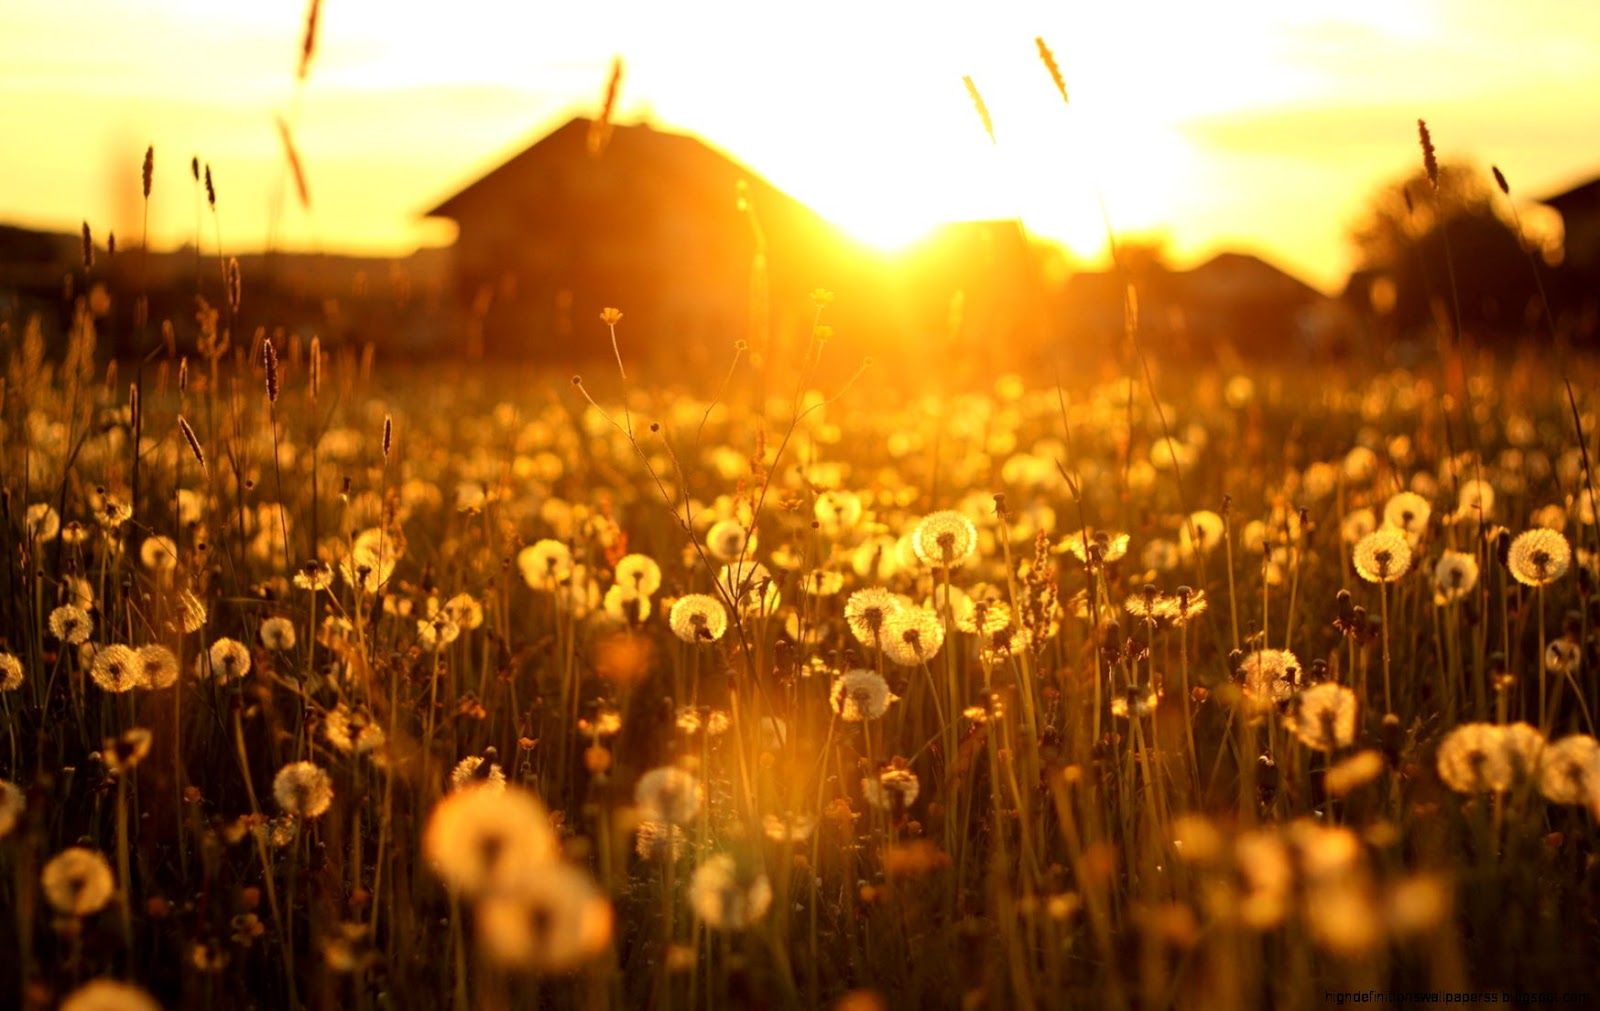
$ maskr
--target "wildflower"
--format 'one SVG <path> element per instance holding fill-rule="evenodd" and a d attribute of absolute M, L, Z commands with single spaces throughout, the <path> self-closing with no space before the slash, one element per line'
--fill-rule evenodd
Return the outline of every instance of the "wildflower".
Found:
<path fill-rule="evenodd" d="M 765 915 L 772 902 L 772 888 L 766 875 L 759 871 L 744 871 L 730 855 L 719 854 L 709 858 L 695 870 L 688 888 L 689 905 L 701 921 L 713 929 L 736 930 L 750 926 Z"/>
<path fill-rule="evenodd" d="M 517 564 L 527 585 L 532 589 L 549 591 L 572 576 L 573 560 L 570 549 L 560 541 L 546 538 L 522 549 L 517 556 Z"/>
<path fill-rule="evenodd" d="M 904 607 L 886 617 L 880 639 L 885 656 L 892 662 L 905 666 L 915 666 L 925 663 L 937 655 L 944 642 L 945 628 L 934 611 L 920 607 Z"/>
<path fill-rule="evenodd" d="M 230 638 L 223 637 L 216 640 L 209 649 L 208 656 L 211 672 L 224 680 L 242 678 L 248 673 L 251 667 L 251 658 L 248 648 L 241 643 Z"/>
<path fill-rule="evenodd" d="M 459 593 L 446 601 L 440 610 L 450 620 L 463 630 L 477 629 L 482 626 L 485 616 L 483 605 L 469 593 Z"/>
<path fill-rule="evenodd" d="M 866 646 L 880 647 L 887 619 L 903 608 L 902 601 L 885 589 L 875 587 L 856 591 L 847 599 L 844 611 L 845 617 L 851 631 L 857 641 Z"/>
<path fill-rule="evenodd" d="M 148 729 L 135 727 L 116 738 L 105 739 L 100 755 L 101 760 L 109 772 L 120 775 L 131 771 L 149 754 L 152 744 L 152 734 Z"/>
<path fill-rule="evenodd" d="M 274 616 L 263 622 L 259 630 L 259 639 L 266 649 L 274 651 L 287 651 L 293 649 L 296 643 L 296 633 L 292 620 L 281 616 Z"/>
<path fill-rule="evenodd" d="M 103 909 L 111 900 L 115 891 L 115 882 L 110 864 L 100 852 L 84 847 L 74 846 L 60 852 L 44 865 L 41 875 L 41 883 L 45 897 L 51 906 L 61 915 L 81 917 L 91 915 Z"/>
<path fill-rule="evenodd" d="M 347 754 L 358 754 L 365 753 L 381 748 L 387 738 L 384 731 L 364 708 L 353 708 L 342 701 L 326 714 L 323 721 L 323 735 L 338 750 Z"/>
<path fill-rule="evenodd" d="M 1159 705 L 1160 695 L 1154 687 L 1129 685 L 1125 692 L 1113 696 L 1110 702 L 1110 710 L 1113 716 L 1123 719 L 1142 718 L 1154 712 Z"/>
<path fill-rule="evenodd" d="M 1392 496 L 1384 505 L 1384 522 L 1386 526 L 1398 529 L 1411 536 L 1421 534 L 1426 528 L 1432 512 L 1431 504 L 1423 496 L 1411 491 L 1402 491 Z"/>
<path fill-rule="evenodd" d="M 639 823 L 635 831 L 635 851 L 641 859 L 650 860 L 666 859 L 674 863 L 680 859 L 687 844 L 687 834 L 677 825 L 662 821 L 644 820 Z"/>
<path fill-rule="evenodd" d="M 813 514 L 824 530 L 832 534 L 854 527 L 861 519 L 863 512 L 863 505 L 860 496 L 848 491 L 827 491 L 817 496 L 813 506 Z"/>
<path fill-rule="evenodd" d="M 1260 930 L 1272 929 L 1282 921 L 1288 910 L 1293 877 L 1293 872 L 1287 847 L 1276 832 L 1263 829 L 1244 833 L 1235 840 L 1235 862 L 1242 888 L 1236 912 L 1240 920 L 1247 926 Z"/>
<path fill-rule="evenodd" d="M 1393 528 L 1382 528 L 1363 537 L 1355 546 L 1352 553 L 1352 562 L 1358 575 L 1368 582 L 1379 583 L 1395 582 L 1406 574 L 1411 564 L 1412 550 L 1403 533 Z"/>
<path fill-rule="evenodd" d="M 1347 543 L 1353 544 L 1357 543 L 1377 529 L 1377 518 L 1371 508 L 1361 508 L 1352 511 L 1343 518 L 1340 525 L 1342 539 Z"/>
<path fill-rule="evenodd" d="M 945 510 L 925 516 L 912 531 L 912 545 L 917 557 L 927 566 L 938 569 L 947 569 L 964 564 L 975 552 L 977 545 L 977 531 L 974 523 L 959 511 Z"/>
<path fill-rule="evenodd" d="M 1506 559 L 1507 567 L 1516 580 L 1525 585 L 1537 587 L 1551 584 L 1565 574 L 1571 562 L 1572 552 L 1567 539 L 1559 532 L 1544 528 L 1535 528 L 1518 535 L 1511 543 Z"/>
<path fill-rule="evenodd" d="M 1185 586 L 1180 586 L 1173 597 L 1169 598 L 1168 616 L 1174 625 L 1183 626 L 1206 611 L 1208 603 L 1204 590 L 1195 590 Z"/>
<path fill-rule="evenodd" d="M 1477 479 L 1470 479 L 1461 483 L 1458 495 L 1457 518 L 1485 522 L 1493 516 L 1496 497 L 1495 489 L 1488 482 Z"/>
<path fill-rule="evenodd" d="M 846 722 L 861 722 L 882 717 L 896 697 L 891 692 L 885 679 L 873 671 L 858 669 L 847 672 L 835 680 L 830 691 L 830 700 L 835 713 Z"/>
<path fill-rule="evenodd" d="M 775 842 L 803 842 L 809 839 L 816 827 L 816 819 L 808 815 L 789 812 L 782 815 L 768 814 L 763 817 L 763 831 L 767 838 Z"/>
<path fill-rule="evenodd" d="M 1435 602 L 1441 606 L 1463 600 L 1476 587 L 1479 574 L 1479 567 L 1475 555 L 1453 550 L 1445 550 L 1436 564 L 1433 575 Z"/>
<path fill-rule="evenodd" d="M 20 660 L 15 655 L 8 653 L 0 653 L 0 691 L 13 691 L 21 687 L 24 679 L 24 668 Z"/>
<path fill-rule="evenodd" d="M 555 863 L 533 867 L 508 888 L 489 895 L 475 908 L 476 935 L 490 958 L 500 965 L 542 973 L 561 973 L 576 969 L 602 952 L 610 942 L 613 916 L 610 904 L 587 873 L 565 864 Z"/>
<path fill-rule="evenodd" d="M 1258 714 L 1270 711 L 1276 704 L 1291 697 L 1300 680 L 1301 668 L 1297 657 L 1288 650 L 1256 650 L 1248 654 L 1241 663 L 1240 672 L 1243 678 L 1243 694 L 1248 708 Z"/>
<path fill-rule="evenodd" d="M 1491 791 L 1500 792 L 1509 789 L 1513 779 L 1513 770 L 1505 743 L 1503 727 L 1485 723 L 1467 723 L 1452 729 L 1440 742 L 1436 757 L 1436 768 L 1445 785 L 1457 792 L 1468 793 Z"/>
<path fill-rule="evenodd" d="M 647 620 L 652 611 L 652 602 L 650 596 L 638 592 L 628 585 L 621 583 L 615 583 L 606 590 L 603 600 L 603 607 L 607 614 L 620 621 L 642 623 Z"/>
<path fill-rule="evenodd" d="M 877 808 L 888 811 L 904 811 L 914 803 L 920 792 L 920 782 L 915 773 L 907 768 L 892 766 L 880 771 L 877 776 L 867 777 L 862 780 L 863 793 L 868 802 Z"/>
<path fill-rule="evenodd" d="M 1544 656 L 1544 666 L 1547 671 L 1554 674 L 1567 675 L 1577 670 L 1581 657 L 1581 650 L 1578 643 L 1564 636 L 1549 643 Z"/>
<path fill-rule="evenodd" d="M 675 601 L 669 613 L 669 624 L 674 634 L 682 641 L 695 644 L 718 641 L 727 630 L 728 618 L 726 610 L 717 598 L 704 594 L 688 594 Z"/>
<path fill-rule="evenodd" d="M 27 535 L 31 540 L 38 542 L 47 542 L 55 539 L 61 529 L 60 516 L 52 506 L 47 503 L 35 503 L 28 506 L 25 512 L 24 524 Z"/>
<path fill-rule="evenodd" d="M 494 793 L 502 792 L 506 789 L 507 781 L 501 766 L 493 760 L 497 757 L 497 750 L 489 747 L 483 756 L 468 756 L 457 763 L 452 769 L 449 777 L 451 790 L 461 790 L 469 788 L 482 788 Z"/>
<path fill-rule="evenodd" d="M 332 779 L 326 771 L 309 761 L 299 761 L 283 767 L 274 778 L 273 788 L 274 798 L 281 809 L 290 816 L 308 819 L 319 817 L 330 808 L 333 798 Z"/>
<path fill-rule="evenodd" d="M 417 637 L 418 645 L 427 652 L 436 652 L 459 638 L 461 628 L 446 612 L 442 610 L 430 618 L 417 620 Z"/>
<path fill-rule="evenodd" d="M 656 593 L 661 585 L 661 568 L 652 558 L 642 554 L 628 554 L 617 562 L 614 574 L 615 584 L 629 589 L 634 593 L 642 597 L 647 597 Z"/>
<path fill-rule="evenodd" d="M 1209 509 L 1193 512 L 1179 527 L 1179 550 L 1185 556 L 1191 556 L 1197 551 L 1201 553 L 1209 552 L 1221 542 L 1227 526 L 1221 516 Z"/>
<path fill-rule="evenodd" d="M 546 809 L 532 792 L 519 788 L 509 788 L 502 793 L 482 790 L 461 790 L 446 795 L 431 811 L 422 839 L 424 856 L 448 888 L 471 899 L 514 882 L 531 867 L 555 862 L 560 845 Z"/>
<path fill-rule="evenodd" d="M 971 634 L 984 635 L 996 633 L 1010 625 L 1013 613 L 1008 605 L 997 600 L 969 598 L 962 607 L 957 608 L 955 624 L 960 630 Z"/>
<path fill-rule="evenodd" d="M 1130 535 L 1086 528 L 1070 534 L 1056 543 L 1054 550 L 1058 553 L 1070 553 L 1081 563 L 1093 567 L 1118 561 L 1125 556 L 1130 542 Z"/>
<path fill-rule="evenodd" d="M 171 538 L 159 535 L 146 538 L 142 543 L 140 549 L 140 561 L 146 568 L 158 573 L 168 573 L 175 569 L 178 561 L 177 546 Z"/>
<path fill-rule="evenodd" d="M 635 802 L 645 820 L 678 825 L 688 824 L 698 815 L 704 800 L 704 791 L 700 782 L 693 774 L 673 766 L 663 766 L 646 772 L 636 783 L 634 794 Z"/>
<path fill-rule="evenodd" d="M 136 664 L 143 686 L 154 689 L 164 689 L 172 686 L 177 682 L 180 672 L 177 658 L 168 647 L 157 644 L 149 644 L 138 649 L 135 653 Z"/>
<path fill-rule="evenodd" d="M 48 627 L 52 636 L 64 643 L 71 645 L 79 645 L 86 641 L 92 632 L 93 620 L 88 611 L 74 604 L 65 604 L 52 610 L 48 619 Z"/>
<path fill-rule="evenodd" d="M 1304 690 L 1298 696 L 1285 721 L 1285 726 L 1308 747 L 1331 752 L 1354 743 L 1357 727 L 1358 703 L 1354 691 L 1342 685 L 1328 682 Z"/>
<path fill-rule="evenodd" d="M 132 517 L 133 511 L 131 506 L 121 501 L 101 488 L 94 497 L 97 500 L 93 514 L 96 521 L 105 531 L 110 532 L 115 530 Z"/>
<path fill-rule="evenodd" d="M 135 651 L 126 645 L 113 644 L 96 651 L 90 671 L 91 677 L 102 690 L 113 693 L 127 692 L 137 687 L 144 687 L 143 672 Z"/>
<path fill-rule="evenodd" d="M 107 978 L 98 978 L 81 985 L 65 997 L 59 1007 L 59 1011 L 160 1011 L 159 1003 L 144 990 L 135 985 Z"/>
<path fill-rule="evenodd" d="M 1600 744 L 1592 735 L 1574 734 L 1553 742 L 1543 749 L 1538 766 L 1538 783 L 1541 794 L 1551 803 L 1572 805 L 1593 803 L 1600 798 Z"/>
<path fill-rule="evenodd" d="M 326 563 L 319 560 L 311 560 L 304 563 L 297 569 L 293 578 L 294 585 L 298 588 L 314 592 L 327 589 L 333 584 L 334 572 Z"/>
<path fill-rule="evenodd" d="M 829 570 L 815 569 L 806 573 L 802 581 L 802 588 L 809 594 L 816 597 L 831 597 L 842 589 L 844 578 L 841 573 Z"/>
<path fill-rule="evenodd" d="M 754 535 L 736 519 L 729 518 L 718 521 L 707 531 L 706 542 L 708 551 L 714 557 L 725 562 L 747 557 L 754 552 Z"/>

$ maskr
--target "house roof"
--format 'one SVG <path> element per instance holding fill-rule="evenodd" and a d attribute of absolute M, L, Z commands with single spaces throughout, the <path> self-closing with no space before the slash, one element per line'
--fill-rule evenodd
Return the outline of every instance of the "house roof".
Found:
<path fill-rule="evenodd" d="M 1600 176 L 1556 194 L 1542 198 L 1537 202 L 1552 207 L 1563 214 L 1589 207 L 1600 206 Z"/>
<path fill-rule="evenodd" d="M 598 156 L 589 150 L 589 137 L 593 121 L 585 117 L 574 117 L 476 178 L 422 215 L 426 217 L 458 218 L 476 198 L 521 185 L 530 176 L 539 174 L 551 160 L 604 159 L 635 160 L 694 187 L 719 186 L 740 178 L 767 199 L 776 194 L 792 200 L 738 161 L 693 136 L 654 129 L 647 125 L 611 125 L 608 142 Z"/>

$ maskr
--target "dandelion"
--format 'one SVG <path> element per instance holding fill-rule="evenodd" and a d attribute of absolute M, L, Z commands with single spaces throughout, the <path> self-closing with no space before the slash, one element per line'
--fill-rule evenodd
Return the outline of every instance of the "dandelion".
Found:
<path fill-rule="evenodd" d="M 259 630 L 259 639 L 265 649 L 281 652 L 293 649 L 296 643 L 295 627 L 290 619 L 280 616 L 275 616 L 263 622 Z"/>
<path fill-rule="evenodd" d="M 1334 751 L 1351 745 L 1354 741 L 1357 729 L 1358 702 L 1355 692 L 1345 686 L 1329 682 L 1306 689 L 1298 695 L 1285 720 L 1285 726 L 1309 748 L 1326 751 Z"/>
<path fill-rule="evenodd" d="M 1179 549 L 1186 558 L 1198 552 L 1202 554 L 1209 552 L 1222 541 L 1226 528 L 1225 522 L 1218 513 L 1208 510 L 1200 510 L 1192 513 L 1180 527 L 1179 534 Z"/>
<path fill-rule="evenodd" d="M 687 834 L 677 825 L 662 821 L 644 820 L 639 823 L 635 831 L 635 851 L 641 859 L 675 862 L 680 859 L 687 845 Z"/>
<path fill-rule="evenodd" d="M 1431 504 L 1423 496 L 1411 491 L 1402 491 L 1391 497 L 1386 503 L 1384 509 L 1384 522 L 1386 526 L 1398 529 L 1411 536 L 1419 535 L 1426 529 L 1432 510 Z"/>
<path fill-rule="evenodd" d="M 920 782 L 915 773 L 907 768 L 891 766 L 880 771 L 877 776 L 867 777 L 862 780 L 863 793 L 867 801 L 875 807 L 887 811 L 904 811 L 914 803 L 920 792 Z"/>
<path fill-rule="evenodd" d="M 89 675 L 102 690 L 112 693 L 123 693 L 138 687 L 144 687 L 143 671 L 134 650 L 125 645 L 113 644 L 96 651 Z"/>
<path fill-rule="evenodd" d="M 1130 685 L 1125 691 L 1113 697 L 1110 702 L 1110 710 L 1113 716 L 1121 719 L 1140 718 L 1148 716 L 1156 711 L 1161 697 L 1159 692 L 1151 686 L 1140 686 Z"/>
<path fill-rule="evenodd" d="M 1451 550 L 1445 550 L 1435 565 L 1433 576 L 1435 602 L 1441 606 L 1458 602 L 1466 598 L 1477 585 L 1479 570 L 1477 559 L 1473 554 Z"/>
<path fill-rule="evenodd" d="M 21 687 L 24 680 L 24 668 L 22 663 L 15 655 L 8 653 L 0 653 L 0 691 L 14 691 Z"/>
<path fill-rule="evenodd" d="M 1086 528 L 1068 535 L 1056 543 L 1055 550 L 1059 553 L 1070 553 L 1081 563 L 1093 567 L 1118 561 L 1126 555 L 1130 541 L 1130 535 Z"/>
<path fill-rule="evenodd" d="M 704 791 L 700 782 L 693 774 L 673 766 L 663 766 L 646 772 L 636 783 L 634 794 L 635 803 L 645 821 L 654 821 L 676 825 L 686 825 L 698 815 L 704 800 Z"/>
<path fill-rule="evenodd" d="M 884 678 L 871 670 L 858 669 L 849 671 L 835 680 L 830 690 L 830 700 L 834 712 L 846 722 L 861 722 L 876 719 L 882 716 L 896 699 Z"/>
<path fill-rule="evenodd" d="M 961 513 L 953 510 L 945 510 L 928 515 L 917 524 L 912 533 L 912 545 L 916 555 L 925 565 L 938 569 L 949 569 L 963 564 L 971 558 L 977 548 L 977 531 L 973 522 Z"/>
<path fill-rule="evenodd" d="M 549 539 L 542 539 L 523 549 L 517 554 L 517 564 L 528 586 L 536 590 L 548 591 L 571 577 L 573 569 L 573 559 L 570 549 L 560 541 Z"/>
<path fill-rule="evenodd" d="M 224 637 L 216 640 L 209 649 L 208 658 L 212 674 L 225 680 L 243 678 L 251 669 L 251 658 L 248 648 L 234 639 Z"/>
<path fill-rule="evenodd" d="M 1256 650 L 1248 654 L 1241 663 L 1240 670 L 1243 681 L 1242 692 L 1247 708 L 1257 714 L 1269 712 L 1279 703 L 1290 699 L 1298 686 L 1302 672 L 1300 663 L 1294 653 L 1286 650 Z"/>
<path fill-rule="evenodd" d="M 44 865 L 41 875 L 41 884 L 46 901 L 61 915 L 79 917 L 89 916 L 105 908 L 114 895 L 116 885 L 110 864 L 99 851 L 75 845 L 60 852 Z"/>
<path fill-rule="evenodd" d="M 485 614 L 482 603 L 469 593 L 460 593 L 449 599 L 441 608 L 443 614 L 463 630 L 477 629 L 483 625 Z"/>
<path fill-rule="evenodd" d="M 709 927 L 720 930 L 738 930 L 750 926 L 764 917 L 772 902 L 772 888 L 766 875 L 762 872 L 745 870 L 728 854 L 719 854 L 709 858 L 696 869 L 689 884 L 688 901 L 696 916 Z"/>
<path fill-rule="evenodd" d="M 627 588 L 640 597 L 648 597 L 659 591 L 662 576 L 660 566 L 651 557 L 641 554 L 629 554 L 620 559 L 616 564 L 614 574 L 615 584 Z"/>
<path fill-rule="evenodd" d="M 422 839 L 424 856 L 449 889 L 471 899 L 511 884 L 527 873 L 529 868 L 554 862 L 560 847 L 547 810 L 534 794 L 521 788 L 509 788 L 504 791 L 464 790 L 448 793 L 431 811 Z"/>
<path fill-rule="evenodd" d="M 142 543 L 140 549 L 140 559 L 145 568 L 158 573 L 169 573 L 175 569 L 178 561 L 177 546 L 171 538 L 159 535 L 146 538 Z"/>
<path fill-rule="evenodd" d="M 1485 522 L 1493 517 L 1496 498 L 1496 493 L 1492 485 L 1485 481 L 1474 478 L 1461 482 L 1456 513 L 1458 518 L 1481 522 Z"/>
<path fill-rule="evenodd" d="M 782 843 L 797 843 L 809 840 L 816 827 L 816 819 L 808 815 L 787 812 L 783 815 L 768 814 L 763 817 L 763 833 L 771 841 Z"/>
<path fill-rule="evenodd" d="M 737 520 L 729 518 L 715 523 L 708 531 L 706 537 L 707 550 L 714 558 L 726 562 L 746 557 L 753 552 L 754 535 Z"/>
<path fill-rule="evenodd" d="M 647 620 L 652 612 L 652 602 L 649 596 L 640 593 L 622 583 L 615 583 L 606 590 L 603 600 L 603 607 L 606 612 L 617 620 L 635 623 L 642 623 Z"/>
<path fill-rule="evenodd" d="M 430 618 L 418 620 L 416 624 L 418 645 L 426 652 L 436 652 L 453 642 L 459 637 L 461 629 L 459 625 L 449 617 L 448 613 L 441 610 Z"/>
<path fill-rule="evenodd" d="M 296 818 L 311 819 L 321 816 L 330 808 L 333 798 L 332 779 L 326 771 L 309 761 L 299 761 L 285 766 L 276 774 L 273 784 L 273 794 L 278 805 L 286 814 Z"/>
<path fill-rule="evenodd" d="M 60 515 L 49 503 L 33 503 L 26 508 L 24 518 L 24 526 L 28 538 L 36 542 L 49 542 L 57 537 L 61 529 Z"/>
<path fill-rule="evenodd" d="M 159 1003 L 144 990 L 135 985 L 108 978 L 101 978 L 87 982 L 70 993 L 60 1002 L 59 1011 L 161 1011 Z"/>
<path fill-rule="evenodd" d="M 688 594 L 675 601 L 670 610 L 668 619 L 671 630 L 679 639 L 687 643 L 696 644 L 718 641 L 725 633 L 729 624 L 726 610 L 717 598 L 704 594 Z"/>
<path fill-rule="evenodd" d="M 905 607 L 886 616 L 879 640 L 885 655 L 891 662 L 905 666 L 916 666 L 927 662 L 937 655 L 943 644 L 945 636 L 945 626 L 934 611 L 920 607 Z"/>
<path fill-rule="evenodd" d="M 298 588 L 314 592 L 327 589 L 332 586 L 334 575 L 332 568 L 320 560 L 310 560 L 299 566 L 293 578 L 294 585 Z"/>
<path fill-rule="evenodd" d="M 1358 574 L 1366 581 L 1376 583 L 1392 583 L 1403 577 L 1410 568 L 1412 550 L 1403 533 L 1393 528 L 1381 528 L 1363 537 L 1356 545 L 1352 554 L 1352 562 Z"/>
<path fill-rule="evenodd" d="M 1572 554 L 1569 542 L 1560 532 L 1545 528 L 1536 528 L 1524 532 L 1513 539 L 1506 557 L 1506 564 L 1513 577 L 1522 584 L 1534 587 L 1541 587 L 1551 584 L 1565 574 L 1570 565 Z"/>
<path fill-rule="evenodd" d="M 856 591 L 847 599 L 844 611 L 845 617 L 852 634 L 863 646 L 881 647 L 887 620 L 902 608 L 902 601 L 887 590 L 875 587 Z"/>
<path fill-rule="evenodd" d="M 469 788 L 483 788 L 493 792 L 503 792 L 507 786 L 506 776 L 500 765 L 493 760 L 497 755 L 497 751 L 490 747 L 483 756 L 469 756 L 459 761 L 452 769 L 449 776 L 451 790 L 461 790 Z"/>
<path fill-rule="evenodd" d="M 80 645 L 88 639 L 93 629 L 93 620 L 88 611 L 75 604 L 65 604 L 52 610 L 48 619 L 48 627 L 51 635 L 62 642 L 71 645 Z"/>
<path fill-rule="evenodd" d="M 382 747 L 387 737 L 383 729 L 364 708 L 353 708 L 342 701 L 325 715 L 322 727 L 324 736 L 337 750 L 347 754 L 360 754 L 370 752 Z"/>
<path fill-rule="evenodd" d="M 127 731 L 117 738 L 109 738 L 104 741 L 100 755 L 101 760 L 109 772 L 115 775 L 124 774 L 133 770 L 150 752 L 153 740 L 151 732 L 147 729 L 135 727 Z"/>
<path fill-rule="evenodd" d="M 488 895 L 475 909 L 476 933 L 490 959 L 503 966 L 540 973 L 562 973 L 578 968 L 604 951 L 611 940 L 613 909 L 588 874 L 568 865 L 556 863 L 533 867 L 507 888 Z"/>
<path fill-rule="evenodd" d="M 1461 793 L 1472 793 L 1490 791 L 1499 792 L 1509 789 L 1513 780 L 1513 770 L 1503 728 L 1488 723 L 1467 723 L 1452 729 L 1440 742 L 1436 757 L 1436 768 L 1442 781 L 1451 789 Z"/>
<path fill-rule="evenodd" d="M 1593 804 L 1600 798 L 1600 742 L 1590 735 L 1577 734 L 1565 737 L 1550 744 L 1543 749 L 1538 763 L 1538 783 L 1541 794 L 1551 803 L 1568 805 Z"/>

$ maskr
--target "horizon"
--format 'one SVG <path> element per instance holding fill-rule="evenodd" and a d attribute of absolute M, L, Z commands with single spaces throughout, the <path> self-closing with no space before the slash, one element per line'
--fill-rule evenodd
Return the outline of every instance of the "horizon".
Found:
<path fill-rule="evenodd" d="M 1287 12 L 1243 0 L 1201 15 L 1148 3 L 1112 11 L 1064 13 L 1013 3 L 972 25 L 936 8 L 923 22 L 902 25 L 895 6 L 863 14 L 835 4 L 797 21 L 704 4 L 685 20 L 630 4 L 579 14 L 542 34 L 538 17 L 489 0 L 475 0 L 450 24 L 356 0 L 327 3 L 305 87 L 294 86 L 304 15 L 299 3 L 275 10 L 217 11 L 191 0 L 171 0 L 156 11 L 123 11 L 108 0 L 86 0 L 69 8 L 26 8 L 8 36 L 8 87 L 35 97 L 0 106 L 0 127 L 31 149 L 0 169 L 0 219 L 26 227 L 75 232 L 80 221 L 140 245 L 139 164 L 147 143 L 157 151 L 150 246 L 175 249 L 195 240 L 190 154 L 215 168 L 225 248 L 390 257 L 451 242 L 453 228 L 420 214 L 569 117 L 598 112 L 614 57 L 625 63 L 613 119 L 698 136 L 867 244 L 895 250 L 951 221 L 1020 217 L 1031 238 L 1062 246 L 1076 269 L 1097 269 L 1106 255 L 1098 192 L 1120 237 L 1163 240 L 1177 269 L 1226 251 L 1255 254 L 1325 291 L 1336 291 L 1356 262 L 1347 235 L 1373 190 L 1416 169 L 1415 118 L 1428 118 L 1443 158 L 1504 169 L 1533 229 L 1548 227 L 1531 202 L 1600 172 L 1600 151 L 1585 151 L 1571 137 L 1600 133 L 1600 70 L 1578 58 L 1600 35 L 1600 9 L 1564 0 L 1511 14 L 1490 3 L 1312 4 Z M 274 118 L 288 119 L 311 189 L 309 213 L 296 204 Z M 1072 99 L 1064 107 L 1033 49 L 1035 35 L 1053 47 Z M 961 81 L 973 77 L 993 117 L 996 143 L 990 145 Z M 1167 73 L 1129 75 L 1127 51 Z M 1157 14 L 1175 31 L 1152 36 L 1140 26 Z M 899 73 L 879 72 L 891 46 Z M 68 22 L 103 28 L 68 36 Z M 201 246 L 217 241 L 206 221 Z"/>

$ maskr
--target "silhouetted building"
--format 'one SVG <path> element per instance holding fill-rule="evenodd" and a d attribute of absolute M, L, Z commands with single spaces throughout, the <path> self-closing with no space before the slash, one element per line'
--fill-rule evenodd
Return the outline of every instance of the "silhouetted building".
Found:
<path fill-rule="evenodd" d="M 453 252 L 454 283 L 463 306 L 469 307 L 469 339 L 491 354 L 570 359 L 610 351 L 597 315 L 607 305 L 622 309 L 632 338 L 678 354 L 714 353 L 721 360 L 734 339 L 761 338 L 770 319 L 761 307 L 809 310 L 805 295 L 832 271 L 822 264 L 839 253 L 839 237 L 821 218 L 744 167 L 697 139 L 640 125 L 596 129 L 592 121 L 576 117 L 433 208 L 427 215 L 455 220 L 460 230 Z M 741 184 L 754 215 L 741 208 Z M 765 270 L 754 267 L 758 251 L 764 251 Z"/>
<path fill-rule="evenodd" d="M 1539 202 L 1556 210 L 1561 216 L 1563 227 L 1564 264 L 1574 269 L 1590 272 L 1600 272 L 1600 177 L 1545 198 Z"/>

